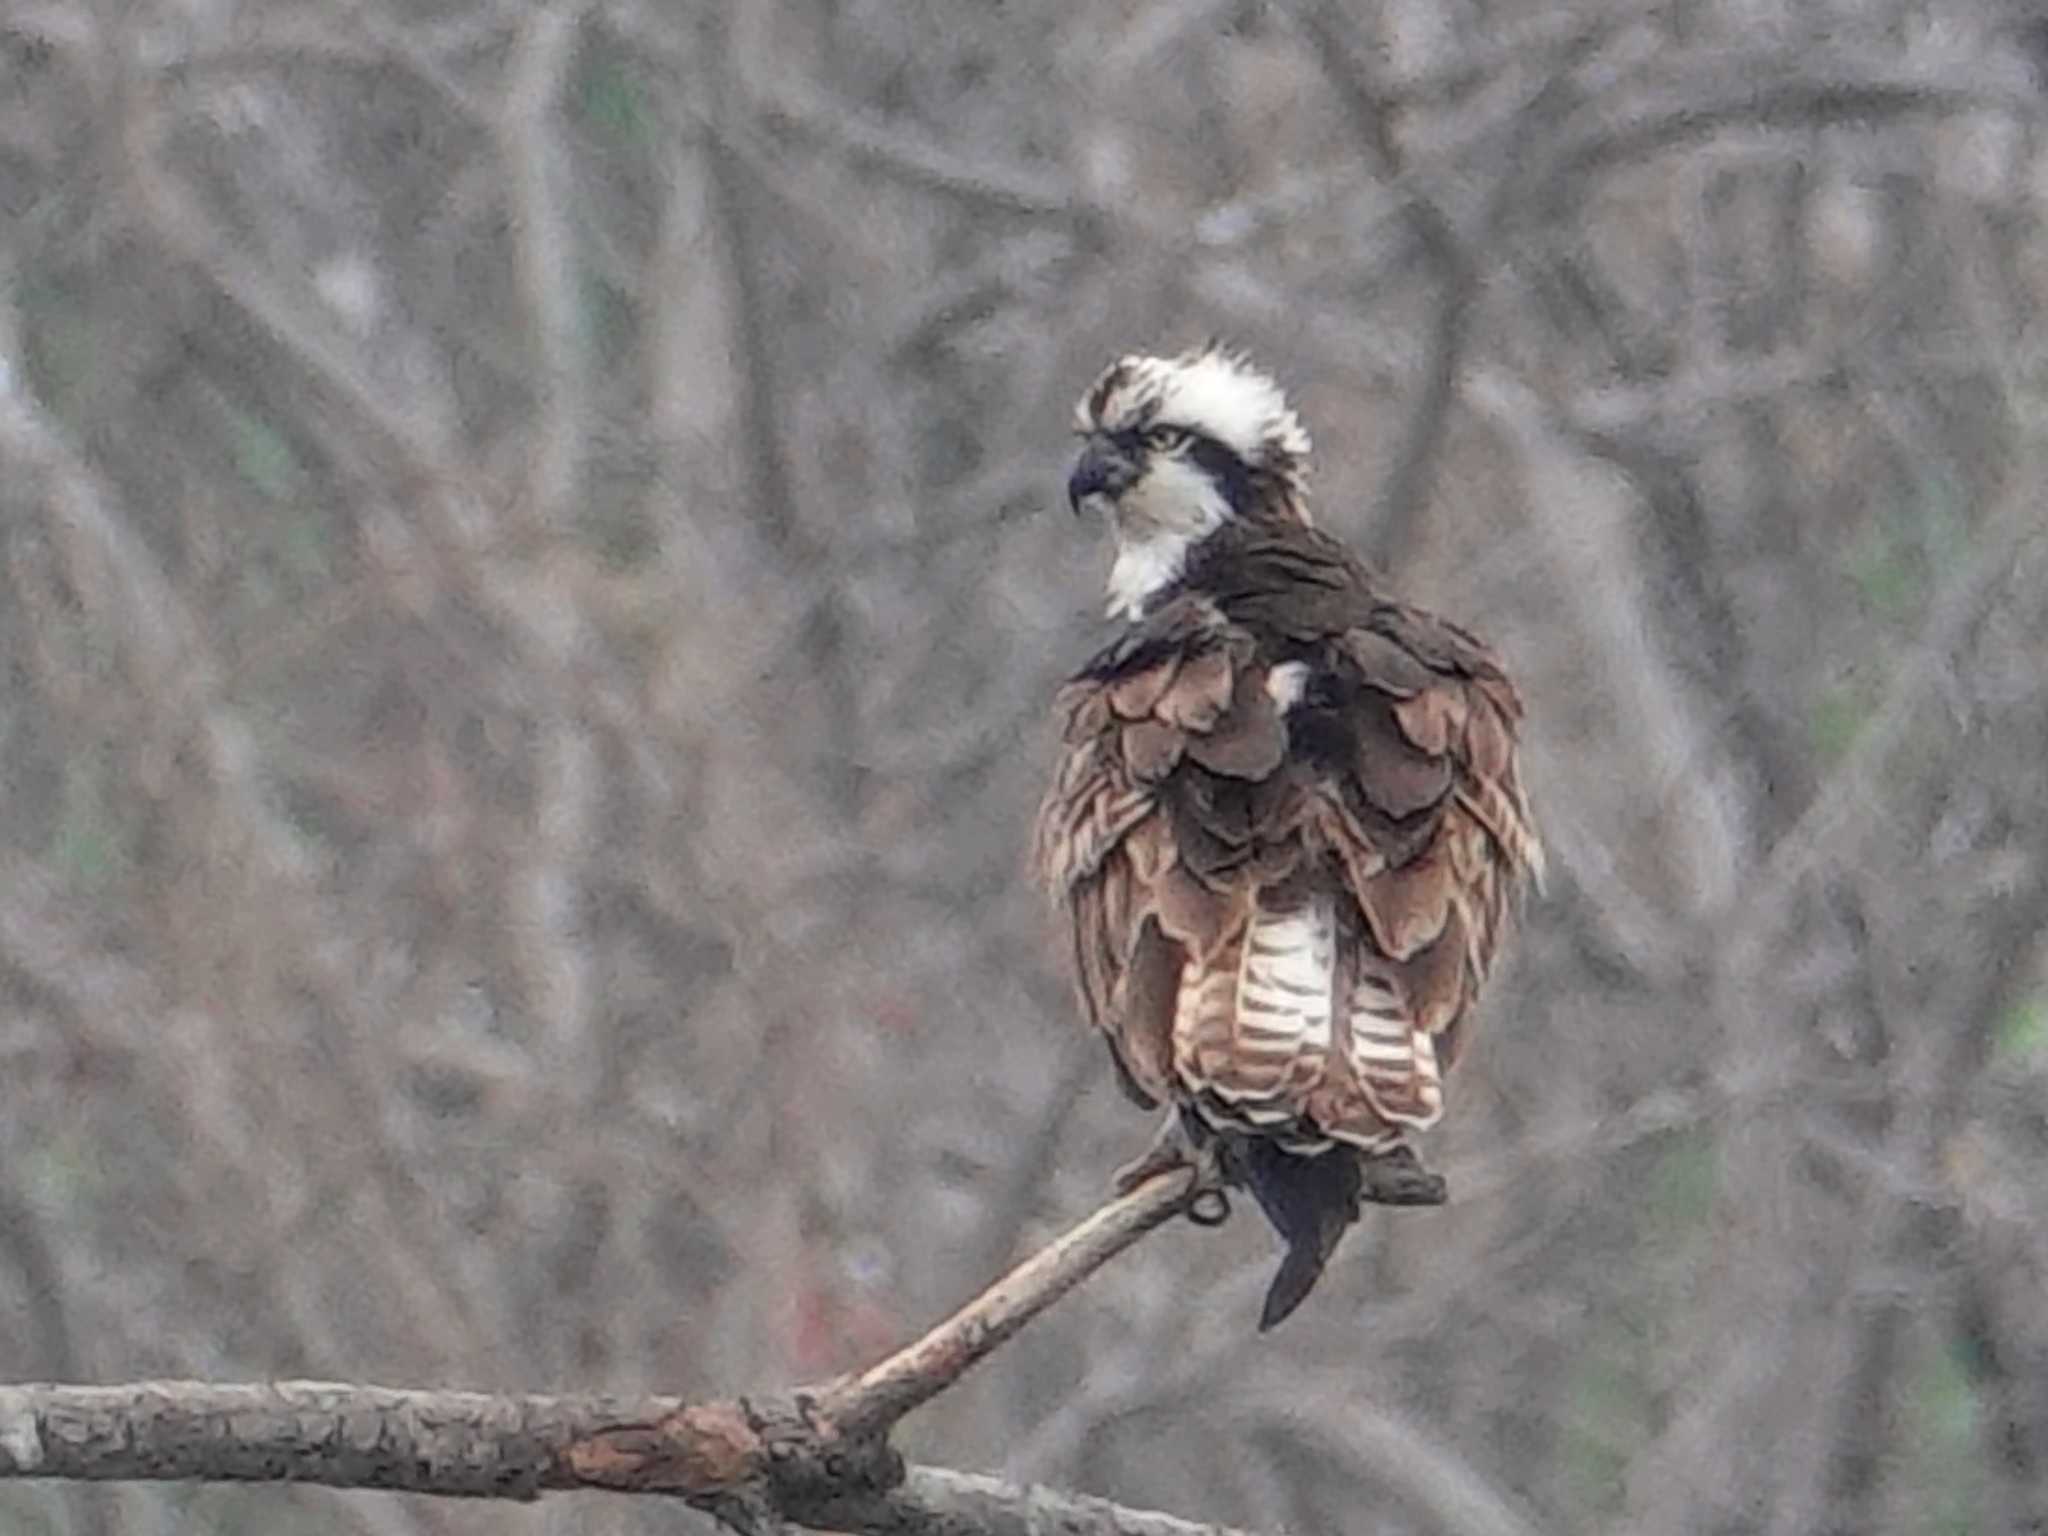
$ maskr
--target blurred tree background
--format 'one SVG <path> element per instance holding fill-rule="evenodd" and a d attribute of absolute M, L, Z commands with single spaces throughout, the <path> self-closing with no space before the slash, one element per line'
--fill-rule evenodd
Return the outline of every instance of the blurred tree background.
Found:
<path fill-rule="evenodd" d="M 1210 1518 L 1305 1532 L 1962 1532 L 2048 1529 L 2048 512 L 2048 19 L 1959 0 L 1382 0 L 1378 3 L 515 0 L 3 0 L 0 57 L 0 1377 L 307 1376 L 474 1388 L 726 1391 L 805 1380 L 874 1356 L 1090 1206 L 1148 1133 L 1078 1023 L 1021 847 L 1048 762 L 1051 689 L 1099 640 L 1103 548 L 1064 508 L 1070 403 L 1110 355 L 1228 335 L 1277 369 L 1318 439 L 1318 517 L 1501 645 L 1532 699 L 1532 780 L 1553 866 L 1431 1152 L 1453 1181 L 1447 1210 L 1369 1215 L 1306 1310 L 1269 1340 L 1251 1330 L 1275 1248 L 1257 1220 L 1157 1234 L 905 1431 L 914 1453 Z M 0 1487 L 0 1524 L 27 1533 L 707 1530 L 697 1516 L 612 1500 L 464 1509 L 370 1494 Z"/>

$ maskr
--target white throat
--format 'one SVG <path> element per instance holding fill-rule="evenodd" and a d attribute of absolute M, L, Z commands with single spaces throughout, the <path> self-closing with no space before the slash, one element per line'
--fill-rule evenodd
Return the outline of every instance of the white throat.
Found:
<path fill-rule="evenodd" d="M 1139 541 L 1120 541 L 1109 576 L 1107 613 L 1110 617 L 1139 618 L 1148 599 L 1182 577 L 1193 538 L 1177 533 L 1160 533 Z"/>
<path fill-rule="evenodd" d="M 1230 519 L 1231 511 L 1209 476 L 1180 458 L 1155 458 L 1141 482 L 1124 494 L 1114 513 L 1117 551 L 1108 580 L 1108 614 L 1112 617 L 1138 618 L 1148 600 L 1183 576 L 1191 550 Z"/>

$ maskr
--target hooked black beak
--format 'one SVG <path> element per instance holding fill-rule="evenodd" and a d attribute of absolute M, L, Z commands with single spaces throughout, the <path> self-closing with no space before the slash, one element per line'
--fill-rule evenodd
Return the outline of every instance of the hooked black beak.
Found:
<path fill-rule="evenodd" d="M 1069 478 L 1068 487 L 1070 506 L 1076 516 L 1080 514 L 1084 500 L 1092 495 L 1102 494 L 1114 498 L 1138 479 L 1138 466 L 1115 443 L 1097 435 L 1089 438 Z"/>

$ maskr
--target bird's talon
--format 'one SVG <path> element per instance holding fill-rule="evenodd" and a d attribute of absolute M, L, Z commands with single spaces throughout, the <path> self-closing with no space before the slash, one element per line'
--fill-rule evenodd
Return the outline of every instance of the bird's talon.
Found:
<path fill-rule="evenodd" d="M 1448 1197 L 1447 1183 L 1443 1176 L 1425 1167 L 1410 1147 L 1403 1145 L 1388 1153 L 1367 1159 L 1364 1165 L 1363 1198 L 1369 1202 L 1401 1206 L 1429 1206 L 1446 1204 Z"/>
<path fill-rule="evenodd" d="M 1187 1220 L 1198 1226 L 1211 1228 L 1223 1225 L 1230 1217 L 1230 1204 L 1224 1190 L 1213 1188 L 1197 1189 L 1192 1195 L 1187 1211 Z"/>
<path fill-rule="evenodd" d="M 1187 1167 L 1196 1160 L 1177 1113 L 1169 1110 L 1150 1144 L 1140 1156 L 1117 1169 L 1112 1178 L 1113 1187 L 1119 1196 L 1127 1195 L 1156 1176 Z"/>
<path fill-rule="evenodd" d="M 1185 1159 L 1168 1149 L 1155 1148 L 1138 1158 L 1118 1168 L 1112 1176 L 1112 1186 L 1119 1196 L 1127 1195 L 1156 1176 L 1170 1172 L 1185 1165 Z"/>

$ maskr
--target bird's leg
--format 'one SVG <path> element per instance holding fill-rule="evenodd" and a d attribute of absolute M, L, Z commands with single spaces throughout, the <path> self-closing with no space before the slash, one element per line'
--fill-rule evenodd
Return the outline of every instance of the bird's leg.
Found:
<path fill-rule="evenodd" d="M 1224 1191 L 1225 1179 L 1218 1144 L 1213 1138 L 1197 1139 L 1190 1135 L 1180 1110 L 1170 1107 L 1147 1149 L 1115 1172 L 1112 1183 L 1119 1194 L 1127 1194 L 1156 1175 L 1186 1167 L 1196 1172 L 1188 1209 L 1189 1219 L 1202 1226 L 1220 1225 L 1229 1216 L 1229 1204 Z"/>
<path fill-rule="evenodd" d="M 1113 1175 L 1113 1186 L 1119 1195 L 1127 1194 L 1156 1175 L 1194 1164 L 1196 1151 L 1182 1123 L 1179 1109 L 1169 1106 L 1151 1142 L 1137 1158 L 1119 1167 Z"/>
<path fill-rule="evenodd" d="M 1362 1158 L 1363 1184 L 1360 1197 L 1369 1202 L 1409 1206 L 1442 1205 L 1447 1201 L 1447 1185 L 1443 1176 L 1426 1168 L 1412 1148 L 1404 1141 L 1386 1152 Z"/>

